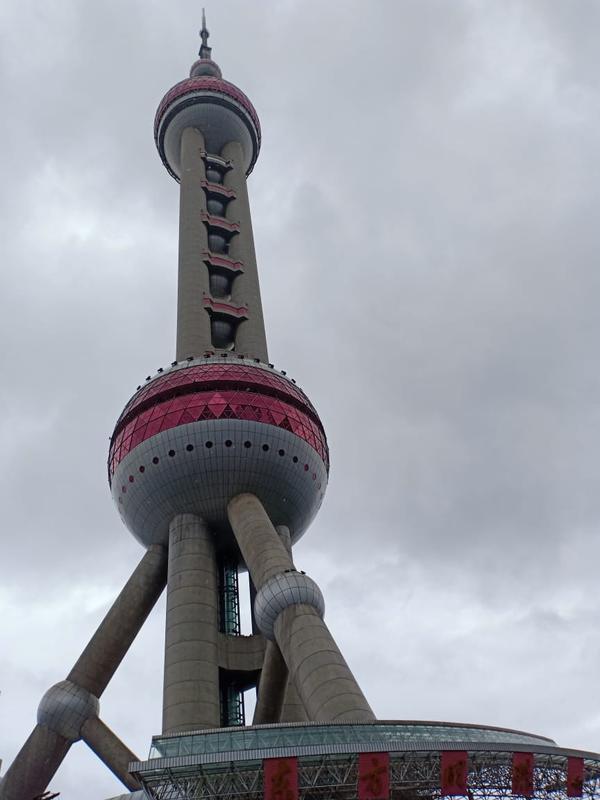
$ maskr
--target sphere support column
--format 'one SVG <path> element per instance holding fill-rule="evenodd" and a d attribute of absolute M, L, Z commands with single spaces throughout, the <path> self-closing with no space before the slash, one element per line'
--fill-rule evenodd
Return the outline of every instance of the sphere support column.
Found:
<path fill-rule="evenodd" d="M 209 294 L 209 278 L 202 256 L 208 249 L 208 234 L 205 226 L 201 221 L 201 213 L 206 211 L 206 197 L 202 184 L 206 177 L 204 157 L 204 138 L 201 132 L 189 126 L 183 132 L 181 138 L 181 157 L 178 289 L 176 360 L 182 360 L 190 356 L 201 356 L 205 351 L 213 349 L 211 336 L 210 319 L 203 305 L 203 298 Z"/>
<path fill-rule="evenodd" d="M 196 729 L 218 727 L 220 723 L 219 672 L 218 661 L 218 575 L 212 535 L 202 520 L 194 515 L 184 514 L 173 518 L 169 534 L 169 559 L 167 593 L 164 688 L 163 699 L 163 733 L 182 732 Z"/>
<path fill-rule="evenodd" d="M 291 559 L 258 498 L 250 494 L 242 494 L 231 500 L 228 506 L 228 516 L 243 557 L 258 592 L 255 604 L 255 612 L 259 626 L 266 637 L 276 641 L 295 683 L 299 695 L 311 721 L 368 721 L 376 718 L 322 618 L 322 598 L 318 589 L 311 579 L 295 570 Z"/>
<path fill-rule="evenodd" d="M 232 258 L 240 260 L 244 266 L 244 270 L 233 283 L 232 300 L 233 305 L 245 305 L 248 309 L 248 318 L 240 322 L 237 328 L 235 339 L 235 350 L 239 353 L 259 359 L 266 363 L 268 359 L 266 338 L 251 217 L 242 147 L 239 142 L 233 141 L 224 146 L 221 156 L 231 162 L 232 168 L 224 178 L 225 186 L 235 192 L 235 199 L 229 204 L 228 215 L 230 219 L 239 222 L 240 228 L 239 233 L 231 241 L 229 254 Z"/>

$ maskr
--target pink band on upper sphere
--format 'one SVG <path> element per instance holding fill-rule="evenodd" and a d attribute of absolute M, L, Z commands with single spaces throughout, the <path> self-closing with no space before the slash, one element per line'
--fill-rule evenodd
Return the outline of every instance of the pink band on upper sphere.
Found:
<path fill-rule="evenodd" d="M 158 108 L 155 119 L 155 135 L 157 135 L 162 117 L 168 107 L 176 100 L 186 95 L 199 91 L 212 91 L 226 95 L 241 105 L 251 118 L 256 128 L 259 141 L 261 134 L 260 122 L 257 113 L 249 99 L 242 91 L 233 84 L 223 79 L 210 76 L 201 76 L 184 80 L 176 84 L 163 98 Z"/>

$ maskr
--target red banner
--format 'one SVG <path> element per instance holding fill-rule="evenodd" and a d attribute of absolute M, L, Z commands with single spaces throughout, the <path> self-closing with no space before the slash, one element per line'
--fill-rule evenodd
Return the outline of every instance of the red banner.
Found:
<path fill-rule="evenodd" d="M 389 800 L 390 794 L 389 757 L 389 753 L 360 753 L 358 763 L 358 800 Z"/>
<path fill-rule="evenodd" d="M 467 753 L 463 751 L 443 751 L 441 754 L 441 796 L 463 795 L 467 795 Z"/>
<path fill-rule="evenodd" d="M 567 797 L 581 798 L 583 794 L 584 772 L 584 763 L 583 758 L 573 757 L 569 757 L 567 760 Z"/>
<path fill-rule="evenodd" d="M 297 757 L 290 757 L 288 758 L 282 758 L 266 759 L 263 762 L 264 774 L 264 800 L 298 800 L 298 761 Z"/>
<path fill-rule="evenodd" d="M 533 797 L 534 758 L 533 753 L 514 753 L 512 764 L 512 794 L 528 797 Z"/>

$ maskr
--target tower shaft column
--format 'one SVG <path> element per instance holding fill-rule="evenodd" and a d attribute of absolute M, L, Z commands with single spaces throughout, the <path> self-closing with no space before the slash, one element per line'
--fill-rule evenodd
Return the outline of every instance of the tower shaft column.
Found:
<path fill-rule="evenodd" d="M 235 349 L 238 353 L 257 358 L 266 363 L 268 359 L 266 338 L 250 209 L 242 146 L 239 142 L 233 141 L 225 145 L 221 154 L 224 159 L 232 161 L 232 168 L 226 175 L 224 181 L 226 187 L 235 191 L 236 198 L 229 204 L 227 212 L 228 218 L 241 224 L 239 232 L 232 240 L 229 249 L 229 256 L 243 262 L 243 273 L 236 278 L 233 284 L 231 301 L 235 305 L 245 305 L 248 309 L 248 318 L 238 325 L 235 338 Z"/>
<path fill-rule="evenodd" d="M 218 727 L 220 722 L 219 670 L 218 665 L 218 575 L 212 535 L 202 520 L 194 515 L 184 514 L 174 518 L 170 527 L 167 596 L 164 687 L 163 698 L 163 733 L 181 732 L 202 728 Z"/>
<path fill-rule="evenodd" d="M 204 158 L 204 137 L 200 131 L 190 127 L 183 131 L 181 139 L 181 157 L 178 285 L 176 360 L 182 360 L 190 356 L 198 356 L 212 349 L 210 319 L 203 305 L 203 297 L 209 294 L 209 276 L 202 256 L 208 249 L 208 235 L 206 227 L 201 220 L 201 213 L 206 211 L 206 196 L 202 184 L 206 177 Z"/>
<path fill-rule="evenodd" d="M 290 599 L 299 590 L 292 590 L 279 610 L 274 612 L 273 634 L 293 679 L 310 721 L 370 721 L 376 718 L 318 610 L 306 602 Z M 279 579 L 281 583 L 270 592 L 274 609 L 280 599 L 285 596 L 290 573 L 295 573 L 296 583 L 305 586 L 309 579 L 297 573 L 291 559 L 258 498 L 250 494 L 242 494 L 231 500 L 228 506 L 228 516 L 242 554 L 258 592 L 257 603 L 264 587 L 271 586 L 272 579 Z"/>

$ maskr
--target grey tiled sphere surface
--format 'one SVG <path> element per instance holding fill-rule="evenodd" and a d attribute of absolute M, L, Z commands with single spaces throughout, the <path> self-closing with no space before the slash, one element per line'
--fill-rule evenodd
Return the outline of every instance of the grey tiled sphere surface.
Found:
<path fill-rule="evenodd" d="M 97 716 L 99 711 L 99 700 L 86 690 L 69 681 L 65 680 L 58 683 L 51 687 L 43 696 L 38 707 L 37 718 L 38 724 L 44 725 L 70 741 L 77 741 L 80 737 L 81 727 L 88 718 Z"/>
<path fill-rule="evenodd" d="M 276 619 L 283 610 L 292 605 L 304 604 L 312 606 L 323 618 L 325 609 L 324 598 L 318 586 L 310 577 L 303 573 L 294 571 L 289 571 L 274 576 L 261 587 L 257 594 L 254 605 L 254 612 L 257 624 L 260 630 L 266 638 L 271 640 L 275 637 L 273 632 Z"/>
<path fill-rule="evenodd" d="M 293 543 L 302 535 L 318 511 L 327 485 L 327 472 L 324 462 L 312 447 L 297 435 L 274 425 L 244 420 L 218 419 L 193 422 L 163 431 L 137 445 L 118 465 L 112 479 L 112 495 L 125 525 L 144 546 L 167 543 L 169 525 L 174 516 L 185 513 L 197 514 L 212 528 L 225 549 L 237 551 L 227 517 L 227 505 L 232 498 L 241 493 L 253 493 L 260 499 L 274 525 L 284 525 L 290 528 Z"/>

